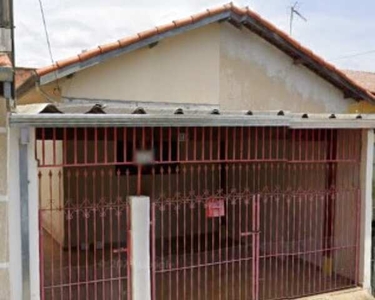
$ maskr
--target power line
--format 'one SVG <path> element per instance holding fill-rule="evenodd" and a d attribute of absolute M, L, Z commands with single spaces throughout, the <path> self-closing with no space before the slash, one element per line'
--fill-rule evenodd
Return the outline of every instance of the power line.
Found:
<path fill-rule="evenodd" d="M 46 40 L 48 48 L 50 59 L 52 64 L 56 64 L 55 63 L 53 56 L 51 45 L 50 41 L 49 34 L 47 27 L 43 5 L 42 0 L 39 0 L 39 4 L 42 17 L 43 24 L 45 33 Z M 60 90 L 60 89 L 56 72 L 53 73 L 55 73 L 56 81 L 56 85 L 58 90 Z"/>
<path fill-rule="evenodd" d="M 361 52 L 355 53 L 348 55 L 338 57 L 331 59 L 331 61 L 345 59 L 355 57 L 366 55 L 370 54 L 375 53 L 375 49 L 373 50 L 372 50 Z"/>

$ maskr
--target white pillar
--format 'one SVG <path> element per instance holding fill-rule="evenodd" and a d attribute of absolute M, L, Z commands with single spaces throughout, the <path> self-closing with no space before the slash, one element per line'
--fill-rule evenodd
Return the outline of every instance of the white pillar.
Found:
<path fill-rule="evenodd" d="M 29 233 L 30 269 L 30 296 L 31 300 L 40 300 L 40 266 L 39 231 L 39 204 L 38 173 L 38 167 L 35 155 L 36 152 L 35 147 L 35 128 L 29 128 L 28 160 L 28 185 L 29 207 Z"/>
<path fill-rule="evenodd" d="M 22 259 L 21 248 L 21 238 L 20 203 L 19 167 L 19 139 L 20 137 L 18 128 L 9 128 L 9 182 L 12 183 L 8 185 L 9 191 L 9 258 L 11 290 L 11 300 L 22 299 L 22 270 L 21 263 Z"/>
<path fill-rule="evenodd" d="M 145 196 L 130 196 L 129 199 L 131 214 L 131 243 L 130 241 L 131 261 L 132 300 L 151 300 L 151 292 L 150 259 L 150 198 Z"/>
<path fill-rule="evenodd" d="M 363 130 L 362 135 L 361 171 L 360 176 L 361 186 L 360 184 L 361 192 L 361 222 L 360 227 L 361 231 L 360 240 L 360 246 L 359 279 L 364 289 L 371 290 L 371 253 L 372 231 L 372 189 L 373 167 L 374 133 L 372 129 L 370 130 Z"/>

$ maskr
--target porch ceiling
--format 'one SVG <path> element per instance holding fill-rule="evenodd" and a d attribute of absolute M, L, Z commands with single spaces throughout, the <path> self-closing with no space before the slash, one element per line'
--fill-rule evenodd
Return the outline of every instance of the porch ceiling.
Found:
<path fill-rule="evenodd" d="M 159 109 L 155 106 L 145 107 L 114 104 L 63 104 L 37 104 L 18 106 L 17 111 L 10 114 L 10 125 L 14 127 L 103 127 L 107 126 L 130 127 L 182 127 L 227 126 L 231 127 L 240 126 L 265 126 L 299 128 L 375 128 L 375 115 L 369 114 L 360 115 L 356 114 L 321 114 L 293 113 L 285 111 L 222 111 L 216 108 L 198 106 L 174 105 L 163 106 Z"/>

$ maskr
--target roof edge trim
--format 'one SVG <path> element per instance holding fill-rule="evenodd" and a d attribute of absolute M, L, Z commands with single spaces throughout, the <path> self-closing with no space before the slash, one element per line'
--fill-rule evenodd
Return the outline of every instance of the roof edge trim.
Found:
<path fill-rule="evenodd" d="M 312 116 L 308 119 L 302 119 L 300 114 L 293 114 L 282 116 L 274 116 L 266 115 L 260 116 L 238 115 L 234 116 L 228 115 L 204 115 L 198 116 L 178 115 L 162 116 L 148 115 L 127 115 L 107 114 L 103 115 L 77 114 L 42 114 L 38 115 L 22 114 L 11 114 L 9 119 L 11 127 L 38 127 L 42 128 L 59 127 L 144 127 L 209 127 L 207 126 L 220 127 L 224 126 L 229 127 L 245 126 L 252 127 L 260 126 L 283 127 L 312 129 L 325 128 L 348 129 L 352 128 L 363 129 L 370 129 L 375 128 L 375 116 L 369 116 L 365 118 L 358 119 L 356 114 L 352 115 L 348 115 L 348 118 L 341 118 L 335 119 L 316 117 Z"/>

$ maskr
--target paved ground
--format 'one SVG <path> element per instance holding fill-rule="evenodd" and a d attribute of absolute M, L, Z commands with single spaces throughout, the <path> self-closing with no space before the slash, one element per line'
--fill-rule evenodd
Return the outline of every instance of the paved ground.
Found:
<path fill-rule="evenodd" d="M 351 289 L 332 293 L 324 294 L 316 296 L 308 297 L 304 298 L 300 298 L 300 300 L 374 300 L 375 298 L 368 293 L 368 292 L 363 290 L 359 288 L 353 288 L 355 289 Z"/>

